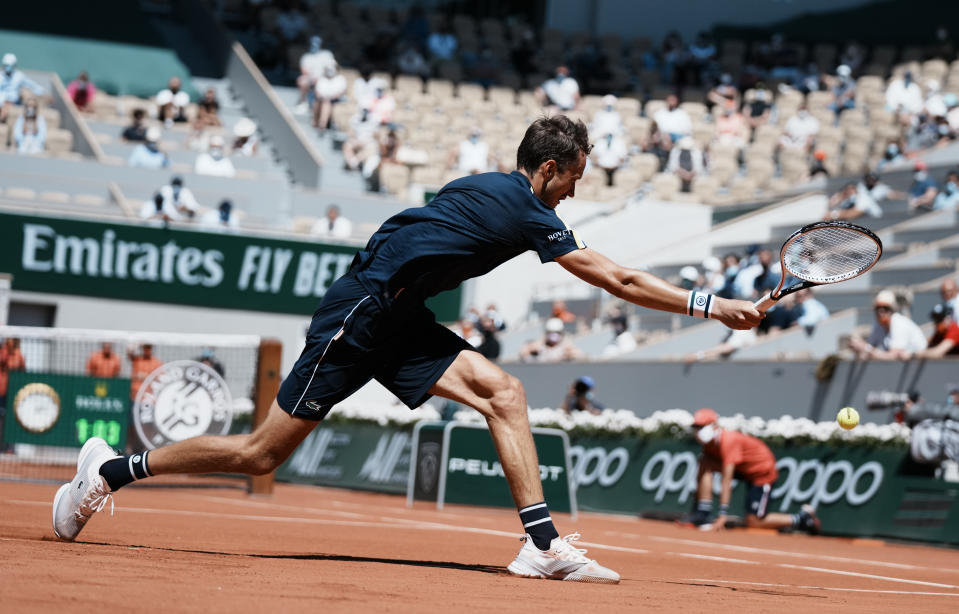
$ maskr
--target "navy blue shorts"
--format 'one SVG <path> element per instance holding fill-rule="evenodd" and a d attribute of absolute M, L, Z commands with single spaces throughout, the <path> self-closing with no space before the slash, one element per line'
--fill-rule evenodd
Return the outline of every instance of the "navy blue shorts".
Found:
<path fill-rule="evenodd" d="M 382 309 L 355 278 L 348 274 L 333 283 L 313 317 L 307 336 L 305 348 L 279 389 L 276 401 L 283 410 L 297 417 L 312 420 L 322 420 L 333 406 L 349 396 L 372 379 L 376 379 L 410 408 L 416 408 L 432 396 L 427 392 L 435 384 L 461 351 L 474 349 L 465 340 L 435 321 L 435 315 L 421 303 L 388 309 Z"/>
<path fill-rule="evenodd" d="M 762 485 L 748 484 L 746 490 L 746 515 L 754 515 L 761 519 L 767 515 L 771 489 L 771 484 Z"/>

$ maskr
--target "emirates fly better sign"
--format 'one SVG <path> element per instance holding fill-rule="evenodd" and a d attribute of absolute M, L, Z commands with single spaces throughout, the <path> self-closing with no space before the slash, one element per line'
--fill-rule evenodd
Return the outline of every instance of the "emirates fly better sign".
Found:
<path fill-rule="evenodd" d="M 13 274 L 12 290 L 41 292 L 295 314 L 311 314 L 332 283 L 347 271 L 358 248 L 350 246 L 154 227 L 116 224 L 0 213 L 0 272 Z M 460 317 L 460 288 L 433 298 L 428 303 L 440 321 L 451 321 Z"/>

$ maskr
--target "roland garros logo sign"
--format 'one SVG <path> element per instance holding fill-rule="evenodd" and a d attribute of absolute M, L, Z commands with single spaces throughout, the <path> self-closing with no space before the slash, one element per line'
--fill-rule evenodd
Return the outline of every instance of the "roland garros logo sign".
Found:
<path fill-rule="evenodd" d="M 143 444 L 150 449 L 202 435 L 224 435 L 228 433 L 232 420 L 232 399 L 226 383 L 218 373 L 207 365 L 195 361 L 181 360 L 165 364 L 148 375 L 138 391 L 133 410 L 134 421 L 137 432 Z"/>

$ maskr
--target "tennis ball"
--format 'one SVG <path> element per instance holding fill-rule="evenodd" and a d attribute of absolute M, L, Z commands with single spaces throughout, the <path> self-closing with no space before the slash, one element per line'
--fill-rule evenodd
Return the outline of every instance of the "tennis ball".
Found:
<path fill-rule="evenodd" d="M 838 412 L 837 419 L 838 424 L 844 429 L 848 430 L 852 429 L 858 425 L 860 420 L 858 412 L 853 407 L 844 407 Z"/>

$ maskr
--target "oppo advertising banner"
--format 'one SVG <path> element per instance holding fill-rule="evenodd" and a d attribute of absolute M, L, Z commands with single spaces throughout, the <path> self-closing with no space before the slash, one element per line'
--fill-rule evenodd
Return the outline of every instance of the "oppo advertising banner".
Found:
<path fill-rule="evenodd" d="M 32 291 L 222 308 L 307 315 L 312 313 L 332 282 L 348 271 L 357 247 L 187 230 L 0 213 L 0 272 L 13 274 L 12 290 Z M 436 296 L 428 303 L 440 321 L 455 321 L 460 315 L 461 288 Z"/>
<path fill-rule="evenodd" d="M 770 512 L 794 513 L 805 503 L 816 505 L 826 533 L 854 536 L 879 536 L 959 543 L 959 485 L 930 478 L 905 475 L 902 467 L 909 451 L 817 446 L 772 447 L 781 477 L 773 487 Z M 572 437 L 570 450 L 572 479 L 576 484 L 576 499 L 580 510 L 628 514 L 656 514 L 667 517 L 690 512 L 694 503 L 699 447 L 692 442 L 602 437 Z M 412 435 L 409 430 L 371 425 L 329 424 L 316 429 L 277 473 L 277 479 L 392 493 L 407 492 L 411 453 Z M 457 445 L 451 440 L 447 474 L 478 480 L 486 473 L 496 473 L 497 459 L 491 446 Z M 426 438 L 423 429 L 419 445 L 435 447 L 435 455 L 423 455 L 416 469 L 416 498 L 436 499 L 436 488 L 424 490 L 423 483 L 435 484 L 442 440 Z M 731 514 L 743 515 L 744 485 L 736 484 L 731 503 Z M 501 502 L 481 493 L 469 502 L 480 505 L 497 505 Z M 549 466 L 541 469 L 545 482 L 550 485 Z M 433 478 L 426 480 L 421 474 L 428 469 Z M 424 465 L 422 458 L 433 459 Z"/>

